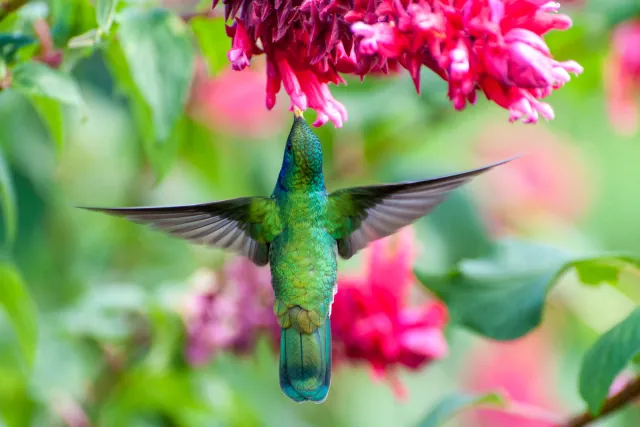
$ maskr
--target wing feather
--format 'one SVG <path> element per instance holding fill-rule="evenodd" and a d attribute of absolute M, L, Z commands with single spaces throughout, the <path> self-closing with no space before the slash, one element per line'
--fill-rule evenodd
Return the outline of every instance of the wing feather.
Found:
<path fill-rule="evenodd" d="M 449 193 L 479 175 L 495 167 L 513 160 L 513 158 L 467 172 L 419 181 L 344 189 L 330 194 L 329 199 L 328 224 L 329 232 L 338 240 L 338 251 L 341 257 L 348 259 L 371 242 L 394 233 L 401 228 L 428 214 L 438 205 L 443 202 Z"/>
<path fill-rule="evenodd" d="M 223 249 L 228 249 L 246 256 L 258 265 L 266 265 L 269 260 L 269 243 L 281 230 L 279 213 L 274 199 L 261 197 L 247 197 L 197 205 L 162 207 L 114 208 L 84 208 L 91 210 L 122 217 L 136 223 L 149 225 L 155 229 L 183 239 Z"/>

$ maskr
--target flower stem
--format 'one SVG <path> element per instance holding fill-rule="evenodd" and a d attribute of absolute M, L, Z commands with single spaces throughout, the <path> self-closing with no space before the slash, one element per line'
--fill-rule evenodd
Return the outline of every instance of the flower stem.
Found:
<path fill-rule="evenodd" d="M 621 391 L 607 399 L 601 411 L 597 415 L 593 415 L 588 411 L 573 417 L 561 426 L 563 427 L 582 427 L 587 425 L 594 421 L 599 420 L 603 418 L 611 413 L 616 411 L 635 400 L 640 398 L 640 375 L 624 387 Z"/>
<path fill-rule="evenodd" d="M 8 15 L 17 10 L 26 4 L 28 0 L 0 0 L 0 21 L 4 20 Z"/>

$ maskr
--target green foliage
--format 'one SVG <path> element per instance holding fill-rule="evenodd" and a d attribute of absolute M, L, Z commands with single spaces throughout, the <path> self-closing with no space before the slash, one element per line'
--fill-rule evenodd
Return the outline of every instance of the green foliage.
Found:
<path fill-rule="evenodd" d="M 579 389 L 581 395 L 587 404 L 591 413 L 597 415 L 601 410 L 615 377 L 640 353 L 640 308 L 636 308 L 628 317 L 601 336 L 587 352 L 583 361 L 580 372 Z"/>
<path fill-rule="evenodd" d="M 513 340 L 528 333 L 540 324 L 548 291 L 568 269 L 575 267 L 580 278 L 588 284 L 617 281 L 619 271 L 627 264 L 638 266 L 640 259 L 636 257 L 608 255 L 587 258 L 571 256 L 555 247 L 510 240 L 501 242 L 490 256 L 463 260 L 451 270 L 439 275 L 416 271 L 421 282 L 448 305 L 453 321 L 467 327 L 484 336 L 499 340 Z"/>
<path fill-rule="evenodd" d="M 159 9 L 152 9 L 143 11 L 132 11 L 122 16 L 118 35 L 123 52 L 128 64 L 131 77 L 143 99 L 151 110 L 154 138 L 157 142 L 164 143 L 169 139 L 186 102 L 193 72 L 194 52 L 185 26 L 179 18 L 167 10 Z"/>
<path fill-rule="evenodd" d="M 96 19 L 99 27 L 102 32 L 108 33 L 114 20 L 116 11 L 116 7 L 118 6 L 119 0 L 96 0 Z"/>
<path fill-rule="evenodd" d="M 461 411 L 479 407 L 502 408 L 506 407 L 506 401 L 500 394 L 494 393 L 482 394 L 484 395 L 460 394 L 455 394 L 447 397 L 436 404 L 425 418 L 419 423 L 417 427 L 437 427 L 442 425 Z"/>
<path fill-rule="evenodd" d="M 81 94 L 76 82 L 68 75 L 64 73 L 53 69 L 42 63 L 31 61 L 18 64 L 13 70 L 12 88 L 26 95 L 40 96 L 51 99 L 74 106 L 82 106 L 83 102 Z"/>
<path fill-rule="evenodd" d="M 220 46 L 230 46 L 229 40 L 225 33 L 225 24 L 223 20 L 219 19 L 209 19 L 201 17 L 196 17 L 191 22 L 191 27 L 196 39 L 202 55 L 206 61 L 210 73 L 217 74 L 223 69 L 229 67 L 229 63 L 227 58 L 226 51 Z"/>
<path fill-rule="evenodd" d="M 0 301 L 0 305 L 7 314 L 15 330 L 18 340 L 20 348 L 29 368 L 32 364 L 35 356 L 37 342 L 36 309 L 26 288 L 20 276 L 13 266 L 5 261 L 0 261 Z"/>
<path fill-rule="evenodd" d="M 4 237 L 6 249 L 12 245 L 15 239 L 17 226 L 16 203 L 11 177 L 8 165 L 0 149 L 0 212 L 2 212 Z"/>

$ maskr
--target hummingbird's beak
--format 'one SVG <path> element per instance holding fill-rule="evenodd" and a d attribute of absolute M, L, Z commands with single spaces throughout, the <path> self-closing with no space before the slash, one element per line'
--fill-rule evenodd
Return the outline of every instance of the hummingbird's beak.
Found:
<path fill-rule="evenodd" d="M 294 117 L 297 118 L 303 118 L 303 111 L 297 107 L 295 105 L 293 108 Z"/>

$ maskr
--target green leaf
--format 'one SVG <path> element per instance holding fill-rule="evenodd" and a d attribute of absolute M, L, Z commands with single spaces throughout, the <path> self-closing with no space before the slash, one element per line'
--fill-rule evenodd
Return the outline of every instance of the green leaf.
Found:
<path fill-rule="evenodd" d="M 479 406 L 484 407 L 504 408 L 506 405 L 504 398 L 499 394 L 495 393 L 483 394 L 485 395 L 463 394 L 457 394 L 449 396 L 440 401 L 418 425 L 418 427 L 436 427 L 441 425 L 459 413 L 464 410 L 471 409 Z"/>
<path fill-rule="evenodd" d="M 178 124 L 173 130 L 171 137 L 163 144 L 157 144 L 152 122 L 152 113 L 148 105 L 142 98 L 128 70 L 128 66 L 121 48 L 117 43 L 111 43 L 105 51 L 107 62 L 119 90 L 129 98 L 133 118 L 146 155 L 156 175 L 158 181 L 162 179 L 168 171 L 179 150 L 180 143 L 188 130 L 186 117 L 183 116 Z"/>
<path fill-rule="evenodd" d="M 0 299 L 0 306 L 4 308 L 16 332 L 20 348 L 29 367 L 32 366 L 35 355 L 37 340 L 36 308 L 20 276 L 13 266 L 5 262 L 0 262 Z"/>
<path fill-rule="evenodd" d="M 579 277 L 582 283 L 589 285 L 599 285 L 603 283 L 614 285 L 619 281 L 619 274 L 626 265 L 629 264 L 640 268 L 640 257 L 624 255 L 605 257 L 575 261 L 574 266 Z"/>
<path fill-rule="evenodd" d="M 23 94 L 41 96 L 59 101 L 70 105 L 79 106 L 83 105 L 83 101 L 78 87 L 74 79 L 70 76 L 62 72 L 53 69 L 41 63 L 32 61 L 19 64 L 13 69 L 12 87 Z"/>
<path fill-rule="evenodd" d="M 17 216 L 16 201 L 13 189 L 13 185 L 8 164 L 5 160 L 1 150 L 0 152 L 0 204 L 2 216 L 4 218 L 3 225 L 4 229 L 5 247 L 8 248 L 12 246 L 15 240 L 17 229 Z"/>
<path fill-rule="evenodd" d="M 96 19 L 99 26 L 102 31 L 106 33 L 108 32 L 113 22 L 115 16 L 116 8 L 118 4 L 119 0 L 96 0 Z"/>
<path fill-rule="evenodd" d="M 640 354 L 640 308 L 636 308 L 626 319 L 601 336 L 587 352 L 583 360 L 579 378 L 579 392 L 587 404 L 591 413 L 595 415 L 600 412 L 615 378 L 632 360 L 636 355 Z"/>
<path fill-rule="evenodd" d="M 92 29 L 84 33 L 74 37 L 69 40 L 68 45 L 69 48 L 74 49 L 94 47 L 99 40 L 99 34 L 98 29 Z"/>
<path fill-rule="evenodd" d="M 215 75 L 224 68 L 228 68 L 230 63 L 227 57 L 227 52 L 231 47 L 230 39 L 226 35 L 224 18 L 214 19 L 203 17 L 198 17 L 191 20 L 191 27 L 203 56 L 206 60 L 209 72 Z"/>
<path fill-rule="evenodd" d="M 21 34 L 7 33 L 2 33 L 0 36 L 0 57 L 7 63 L 12 63 L 14 60 L 17 52 L 23 47 L 33 45 L 36 40 L 32 37 Z"/>
<path fill-rule="evenodd" d="M 572 267 L 577 266 L 579 275 L 589 284 L 601 282 L 603 278 L 610 282 L 618 278 L 612 274 L 612 268 L 619 270 L 628 264 L 636 266 L 640 265 L 640 257 L 607 254 L 596 257 L 582 258 L 572 256 L 556 248 L 537 244 L 507 240 L 500 243 L 492 255 L 481 258 L 463 260 L 453 270 L 441 275 L 429 274 L 417 271 L 416 274 L 422 283 L 437 295 L 448 305 L 453 322 L 461 324 L 482 335 L 499 340 L 512 340 L 524 335 L 540 324 L 546 295 L 562 274 Z"/>
<path fill-rule="evenodd" d="M 448 265 L 455 264 L 466 258 L 475 258 L 490 255 L 493 249 L 493 244 L 486 229 L 479 216 L 478 211 L 463 191 L 453 192 L 447 200 L 427 218 L 432 227 L 441 237 L 444 244 L 445 261 Z"/>
<path fill-rule="evenodd" d="M 65 141 L 64 114 L 63 108 L 61 104 L 51 99 L 37 96 L 31 96 L 30 98 L 32 104 L 45 124 L 52 140 L 55 144 L 58 152 L 60 151 Z"/>
<path fill-rule="evenodd" d="M 178 17 L 166 10 L 160 9 L 153 9 L 144 11 L 128 13 L 122 19 L 118 33 L 120 42 L 130 70 L 133 81 L 151 111 L 155 139 L 160 143 L 168 140 L 184 108 L 189 92 L 194 66 L 194 52 L 184 24 Z"/>

